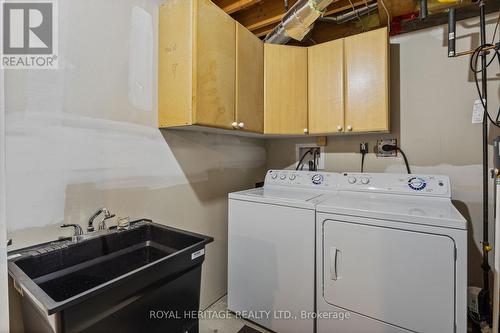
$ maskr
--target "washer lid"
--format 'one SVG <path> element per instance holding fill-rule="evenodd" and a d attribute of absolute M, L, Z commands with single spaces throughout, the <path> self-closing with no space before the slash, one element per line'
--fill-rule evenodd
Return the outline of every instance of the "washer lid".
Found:
<path fill-rule="evenodd" d="M 314 208 L 317 201 L 316 199 L 323 195 L 323 192 L 319 191 L 303 190 L 298 190 L 282 187 L 274 187 L 269 186 L 261 188 L 257 188 L 249 190 L 231 193 L 229 195 L 229 199 L 235 199 L 249 201 L 298 207 L 310 208 Z"/>
<path fill-rule="evenodd" d="M 342 192 L 336 192 L 316 206 L 317 213 L 327 213 L 338 214 L 404 222 L 460 229 L 467 229 L 466 220 L 457 210 L 449 199 L 445 198 L 434 198 L 372 193 Z"/>

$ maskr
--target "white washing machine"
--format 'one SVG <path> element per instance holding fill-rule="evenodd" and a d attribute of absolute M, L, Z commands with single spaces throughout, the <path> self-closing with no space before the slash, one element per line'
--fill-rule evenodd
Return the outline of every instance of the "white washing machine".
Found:
<path fill-rule="evenodd" d="M 283 170 L 281 171 L 271 170 L 266 175 L 264 187 L 229 194 L 228 257 L 228 308 L 272 331 L 283 333 L 312 333 L 314 329 L 314 318 L 301 318 L 301 311 L 313 313 L 315 308 L 315 206 L 328 193 L 337 189 L 337 180 L 341 174 Z"/>
<path fill-rule="evenodd" d="M 444 176 L 399 175 L 389 174 L 343 174 L 340 183 L 341 190 L 317 205 L 317 308 L 318 314 L 317 333 L 338 332 L 342 333 L 449 332 L 466 333 L 467 250 L 467 222 L 452 204 L 449 178 Z"/>

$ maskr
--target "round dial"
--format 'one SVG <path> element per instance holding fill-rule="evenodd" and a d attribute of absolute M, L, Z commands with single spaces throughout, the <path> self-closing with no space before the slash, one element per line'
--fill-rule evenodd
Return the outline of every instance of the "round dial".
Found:
<path fill-rule="evenodd" d="M 362 184 L 369 184 L 370 180 L 369 178 L 363 177 L 361 180 Z"/>
<path fill-rule="evenodd" d="M 351 184 L 355 184 L 357 181 L 358 180 L 354 177 L 349 177 L 348 179 L 348 183 Z"/>
<path fill-rule="evenodd" d="M 420 191 L 424 189 L 427 185 L 426 181 L 424 179 L 417 177 L 413 177 L 408 180 L 408 186 L 412 189 L 418 191 Z"/>
<path fill-rule="evenodd" d="M 295 180 L 296 179 L 296 175 L 292 174 L 289 176 L 290 181 L 291 180 Z"/>
<path fill-rule="evenodd" d="M 279 176 L 277 175 L 279 174 L 276 173 L 272 174 L 271 178 L 272 176 L 272 179 L 275 179 Z"/>
<path fill-rule="evenodd" d="M 313 184 L 319 185 L 320 184 L 323 182 L 324 178 L 323 176 L 319 174 L 314 174 L 316 175 L 313 175 L 311 179 Z"/>
<path fill-rule="evenodd" d="M 280 174 L 280 179 L 283 180 L 285 180 L 287 176 L 285 175 L 287 174 L 282 174 L 281 176 Z"/>

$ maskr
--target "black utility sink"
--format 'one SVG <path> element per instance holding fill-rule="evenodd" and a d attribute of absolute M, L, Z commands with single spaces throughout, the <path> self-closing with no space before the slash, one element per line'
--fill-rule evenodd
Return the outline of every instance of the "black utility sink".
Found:
<path fill-rule="evenodd" d="M 26 332 L 103 332 L 118 328 L 120 332 L 135 332 L 139 330 L 147 332 L 197 332 L 197 318 L 185 315 L 199 310 L 199 295 L 201 272 L 205 245 L 212 242 L 213 238 L 168 227 L 145 220 L 132 222 L 130 230 L 116 230 L 70 240 L 47 243 L 9 253 L 9 271 L 16 287 L 23 296 L 23 315 Z M 158 319 L 154 311 L 164 311 L 171 314 L 169 318 Z"/>

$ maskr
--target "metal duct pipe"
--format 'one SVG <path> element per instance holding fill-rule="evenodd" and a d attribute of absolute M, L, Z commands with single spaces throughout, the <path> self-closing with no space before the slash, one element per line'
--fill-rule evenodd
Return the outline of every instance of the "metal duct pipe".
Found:
<path fill-rule="evenodd" d="M 264 41 L 267 43 L 278 44 L 286 44 L 292 38 L 296 40 L 301 41 L 311 29 L 315 21 L 322 16 L 328 5 L 337 0 L 300 0 L 294 4 L 281 20 L 280 24 L 267 35 Z"/>
<path fill-rule="evenodd" d="M 367 6 L 364 6 L 351 11 L 333 16 L 330 16 L 319 18 L 318 21 L 323 22 L 331 22 L 339 24 L 341 24 L 361 16 L 366 15 L 378 9 L 378 4 L 376 3 L 372 3 Z"/>

